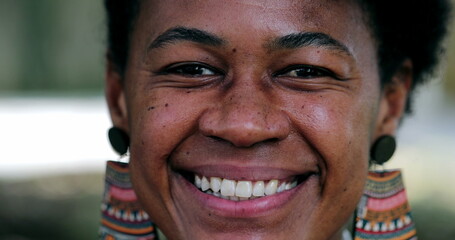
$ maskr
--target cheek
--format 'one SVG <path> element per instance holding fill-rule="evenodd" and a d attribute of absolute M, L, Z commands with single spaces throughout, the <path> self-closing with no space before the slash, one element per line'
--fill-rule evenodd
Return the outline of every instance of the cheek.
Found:
<path fill-rule="evenodd" d="M 294 124 L 303 138 L 314 150 L 319 155 L 322 166 L 324 169 L 322 179 L 328 194 L 335 195 L 339 194 L 339 190 L 349 185 L 355 186 L 357 192 L 361 189 L 361 185 L 367 171 L 368 163 L 368 157 L 370 138 L 372 130 L 371 127 L 374 117 L 374 105 L 373 101 L 366 99 L 361 99 L 342 94 L 334 94 L 332 95 L 322 95 L 312 99 L 308 99 L 302 104 L 294 104 L 290 107 L 296 110 L 292 112 Z"/>
<path fill-rule="evenodd" d="M 292 108 L 300 107 L 302 109 L 294 112 L 293 120 L 299 131 L 308 142 L 321 154 L 323 158 L 330 162 L 333 158 L 341 157 L 356 152 L 368 145 L 372 118 L 370 112 L 365 104 L 359 104 L 358 101 L 350 101 L 346 98 L 335 98 L 327 97 L 327 99 L 320 101 L 315 101 L 307 102 L 301 106 L 296 106 Z"/>
<path fill-rule="evenodd" d="M 317 155 L 319 154 L 321 165 L 323 169 L 321 177 L 321 195 L 320 208 L 325 210 L 319 214 L 338 220 L 340 225 L 344 224 L 343 219 L 347 219 L 354 210 L 357 204 L 356 200 L 360 198 L 362 194 L 368 166 L 368 157 L 372 117 L 371 108 L 371 103 L 342 97 L 338 98 L 328 98 L 324 101 L 310 102 L 296 114 L 295 123 L 303 137 L 313 148 Z"/>
<path fill-rule="evenodd" d="M 202 112 L 204 108 L 203 101 L 200 101 L 201 97 L 199 93 L 188 91 L 177 91 L 162 89 L 158 91 L 152 91 L 148 94 L 140 95 L 143 97 L 135 99 L 134 112 L 130 118 L 134 121 L 130 122 L 131 134 L 131 143 L 132 153 L 136 154 L 138 160 L 143 162 L 148 165 L 154 165 L 160 167 L 166 167 L 166 161 L 170 153 L 174 151 L 176 147 L 195 131 L 197 130 L 198 124 L 198 117 Z M 210 96 L 204 96 L 205 99 Z"/>
<path fill-rule="evenodd" d="M 192 134 L 197 127 L 197 120 L 203 106 L 200 101 L 196 98 L 197 94 L 193 92 L 187 93 L 187 91 L 177 93 L 162 89 L 159 91 L 150 91 L 150 93 L 138 93 L 128 101 L 130 125 L 130 135 L 131 139 L 130 148 L 131 157 L 130 161 L 131 175 L 134 187 L 142 203 L 149 203 L 145 207 L 151 215 L 152 219 L 160 219 L 159 222 L 166 222 L 166 218 L 170 222 L 169 215 L 166 209 L 172 209 L 172 204 L 173 200 L 170 197 L 169 167 L 168 163 L 169 154 L 173 152 L 179 144 Z"/>

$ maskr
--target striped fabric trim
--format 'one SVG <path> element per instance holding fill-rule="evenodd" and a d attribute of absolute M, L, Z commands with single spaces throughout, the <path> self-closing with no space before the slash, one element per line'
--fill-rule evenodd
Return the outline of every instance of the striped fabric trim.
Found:
<path fill-rule="evenodd" d="M 105 189 L 101 206 L 101 211 L 102 215 L 101 226 L 99 230 L 100 239 L 105 240 L 157 240 L 156 228 L 149 218 L 148 214 L 143 210 L 138 201 L 130 180 L 128 168 L 128 164 L 117 162 L 109 161 L 106 168 Z"/>
<path fill-rule="evenodd" d="M 397 171 L 393 171 L 391 172 L 370 172 L 368 177 L 364 191 L 364 194 L 376 198 L 380 198 L 380 199 L 389 197 L 405 189 L 404 187 L 401 175 L 401 172 Z"/>
<path fill-rule="evenodd" d="M 381 172 L 370 172 L 367 181 L 364 193 L 359 203 L 356 214 L 355 229 L 355 240 L 381 239 L 386 240 L 417 240 L 415 226 L 412 219 L 411 210 L 407 200 L 406 192 L 403 184 L 401 172 L 397 170 L 393 171 Z"/>

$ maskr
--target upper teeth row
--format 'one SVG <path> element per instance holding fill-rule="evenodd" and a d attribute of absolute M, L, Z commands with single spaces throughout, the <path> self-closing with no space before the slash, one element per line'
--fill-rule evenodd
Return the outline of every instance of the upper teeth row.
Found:
<path fill-rule="evenodd" d="M 195 186 L 205 192 L 210 193 L 215 196 L 227 199 L 236 200 L 245 200 L 264 196 L 268 196 L 277 193 L 294 188 L 297 184 L 297 181 L 289 182 L 281 182 L 281 183 L 277 180 L 271 180 L 266 183 L 263 181 L 258 181 L 254 182 L 250 181 L 239 181 L 224 179 L 217 177 L 212 177 L 208 178 L 204 176 L 200 177 L 195 174 Z"/>

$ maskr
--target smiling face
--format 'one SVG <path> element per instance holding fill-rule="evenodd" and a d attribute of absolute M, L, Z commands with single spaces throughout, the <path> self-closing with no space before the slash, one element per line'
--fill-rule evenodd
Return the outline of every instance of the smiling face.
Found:
<path fill-rule="evenodd" d="M 181 1 L 143 1 L 132 36 L 128 65 L 124 79 L 110 68 L 107 77 L 107 96 L 114 124 L 130 134 L 130 169 L 136 193 L 153 220 L 170 239 L 339 239 L 342 227 L 354 210 L 362 191 L 367 172 L 369 148 L 373 140 L 383 133 L 393 134 L 397 121 L 394 117 L 401 115 L 402 98 L 392 99 L 386 94 L 381 93 L 377 65 L 376 46 L 359 7 L 346 1 Z"/>

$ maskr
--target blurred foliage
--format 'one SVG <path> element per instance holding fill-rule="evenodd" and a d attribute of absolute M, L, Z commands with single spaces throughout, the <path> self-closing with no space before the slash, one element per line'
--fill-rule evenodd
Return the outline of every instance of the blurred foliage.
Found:
<path fill-rule="evenodd" d="M 437 200 L 430 198 L 426 200 L 418 202 L 412 206 L 412 212 L 415 219 L 417 232 L 419 239 L 426 240 L 438 239 L 439 240 L 451 240 L 455 239 L 455 228 L 453 224 L 455 217 L 455 208 L 451 212 L 445 204 L 438 204 Z"/>
<path fill-rule="evenodd" d="M 1 0 L 0 5 L 0 86 L 1 92 L 34 91 L 79 91 L 90 90 L 101 91 L 103 83 L 103 72 L 104 32 L 105 32 L 102 1 L 85 0 L 71 1 L 39 0 Z"/>
<path fill-rule="evenodd" d="M 99 174 L 84 174 L 82 175 L 75 175 L 51 177 L 18 181 L 0 182 L 0 240 L 56 240 L 65 239 L 69 240 L 92 239 L 97 239 L 97 235 L 100 218 L 100 206 L 103 188 L 103 177 Z"/>
<path fill-rule="evenodd" d="M 445 92 L 449 95 L 453 97 L 455 97 L 455 21 L 452 21 L 452 23 L 450 27 L 451 31 L 451 35 L 450 36 L 447 40 L 447 60 L 446 64 L 444 80 Z M 455 0 L 454 2 L 453 0 L 454 4 L 455 6 Z"/>

